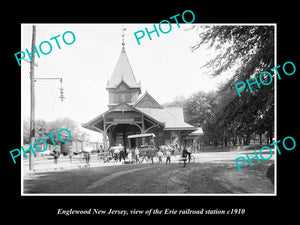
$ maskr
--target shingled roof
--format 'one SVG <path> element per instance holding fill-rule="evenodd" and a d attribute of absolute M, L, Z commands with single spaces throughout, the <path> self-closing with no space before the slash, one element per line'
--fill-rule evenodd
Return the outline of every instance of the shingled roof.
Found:
<path fill-rule="evenodd" d="M 139 110 L 155 119 L 160 122 L 165 124 L 164 130 L 195 130 L 198 129 L 191 125 L 184 122 L 183 117 L 183 113 L 182 108 L 178 107 L 166 107 L 162 108 L 136 108 Z"/>
<path fill-rule="evenodd" d="M 181 107 L 164 107 L 159 104 L 147 91 L 145 94 L 140 97 L 137 101 L 134 106 L 136 108 L 145 114 L 151 117 L 160 122 L 165 124 L 164 130 L 195 130 L 197 129 L 193 126 L 184 122 L 184 120 L 183 111 Z"/>
<path fill-rule="evenodd" d="M 106 88 L 116 88 L 120 83 L 120 82 L 124 81 L 129 87 L 134 88 L 140 88 L 140 83 L 137 83 L 128 59 L 125 49 L 122 49 L 119 58 L 111 76 L 110 80 L 109 80 Z"/>

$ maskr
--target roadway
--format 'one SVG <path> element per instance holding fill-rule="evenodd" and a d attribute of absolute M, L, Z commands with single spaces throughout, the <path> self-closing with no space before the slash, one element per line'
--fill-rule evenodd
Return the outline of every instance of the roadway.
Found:
<path fill-rule="evenodd" d="M 253 168 L 246 164 L 241 166 L 242 172 L 238 171 L 234 159 L 243 156 L 247 153 L 251 158 L 253 155 L 253 151 L 235 151 L 231 152 L 207 152 L 194 154 L 197 162 L 188 165 L 184 168 L 178 164 L 178 156 L 172 156 L 170 165 L 156 163 L 153 165 L 149 163 L 133 164 L 123 164 L 119 162 L 113 162 L 107 163 L 99 162 L 96 155 L 92 156 L 91 162 L 89 167 L 85 166 L 85 162 L 75 157 L 71 165 L 68 157 L 60 157 L 56 165 L 52 159 L 35 159 L 35 171 L 28 171 L 28 160 L 24 160 L 23 164 L 24 190 L 24 194 L 87 194 L 180 194 L 274 194 L 274 186 L 265 175 L 268 165 L 273 163 L 273 159 L 265 161 L 263 159 L 259 165 L 256 160 L 252 160 Z"/>

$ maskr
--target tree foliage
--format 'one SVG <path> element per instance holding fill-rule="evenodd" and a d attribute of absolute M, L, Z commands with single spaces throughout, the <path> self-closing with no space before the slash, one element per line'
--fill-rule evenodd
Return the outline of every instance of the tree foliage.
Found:
<path fill-rule="evenodd" d="M 257 71 L 263 71 L 271 68 L 274 64 L 274 26 L 195 26 L 194 29 L 200 30 L 199 36 L 200 40 L 190 48 L 194 51 L 200 47 L 200 46 L 205 44 L 216 50 L 221 50 L 213 59 L 207 62 L 204 66 L 210 68 L 212 72 L 211 76 L 215 77 L 216 76 L 238 64 L 240 65 L 234 76 L 235 80 L 242 76 L 243 79 L 250 77 L 250 75 Z"/>
<path fill-rule="evenodd" d="M 53 133 L 57 134 L 57 133 L 60 129 L 65 128 L 69 130 L 71 134 L 71 140 L 79 140 L 86 141 L 88 138 L 88 134 L 80 129 L 76 122 L 69 118 L 65 117 L 66 118 L 56 119 L 55 121 L 47 122 L 46 121 L 41 119 L 37 120 L 36 119 L 35 137 L 37 138 L 41 138 L 45 139 L 45 135 L 46 136 L 50 134 Z M 30 132 L 29 119 L 23 121 L 23 143 L 27 145 L 30 141 Z M 57 136 L 58 135 L 54 135 L 52 136 L 55 142 L 56 143 L 60 142 Z M 52 144 L 50 137 L 47 139 L 47 143 Z"/>
<path fill-rule="evenodd" d="M 232 68 L 236 68 L 230 79 L 222 84 L 216 92 L 205 93 L 201 91 L 192 95 L 183 102 L 183 106 L 185 117 L 187 122 L 193 125 L 202 127 L 204 132 L 204 139 L 205 143 L 226 144 L 231 141 L 234 145 L 239 141 L 249 145 L 251 135 L 256 134 L 260 135 L 266 133 L 271 141 L 274 131 L 274 82 L 270 85 L 255 89 L 252 93 L 247 87 L 243 92 L 243 96 L 239 97 L 234 86 L 238 82 L 248 80 L 252 83 L 254 75 L 258 76 L 262 71 L 268 71 L 274 67 L 274 26 L 195 26 L 194 28 L 199 34 L 199 41 L 191 47 L 191 51 L 196 51 L 200 46 L 205 45 L 217 51 L 215 57 L 207 62 L 204 66 L 211 69 L 211 76 L 214 77 L 218 76 Z"/>

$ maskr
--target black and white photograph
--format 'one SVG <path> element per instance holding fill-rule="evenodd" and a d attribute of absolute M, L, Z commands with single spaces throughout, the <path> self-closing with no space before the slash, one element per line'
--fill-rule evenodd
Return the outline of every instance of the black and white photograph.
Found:
<path fill-rule="evenodd" d="M 70 23 L 21 23 L 21 51 L 15 55 L 16 65 L 21 64 L 21 122 L 22 148 L 11 152 L 13 164 L 17 158 L 21 158 L 21 196 L 59 196 L 63 195 L 80 196 L 169 196 L 277 196 L 277 169 L 276 158 L 280 152 L 276 147 L 277 136 L 276 123 L 276 83 L 285 76 L 291 76 L 295 70 L 295 65 L 292 61 L 278 62 L 276 57 L 277 27 L 275 23 L 220 23 L 210 24 L 192 23 L 191 11 L 186 11 L 185 18 L 178 17 L 178 24 L 173 20 L 165 20 L 160 23 L 118 23 L 114 24 Z M 287 137 L 282 141 L 286 150 L 291 150 L 296 141 L 291 137 Z"/>
<path fill-rule="evenodd" d="M 288 1 L 279 3 L 255 2 L 191 2 L 190 6 L 181 6 L 177 3 L 166 4 L 149 2 L 123 2 L 110 4 L 99 2 L 58 2 L 24 2 L 3 8 L 7 13 L 3 14 L 2 93 L 2 152 L 4 157 L 2 174 L 3 202 L 2 218 L 13 223 L 18 219 L 21 223 L 38 224 L 47 222 L 55 224 L 90 223 L 97 224 L 142 223 L 160 223 L 165 219 L 169 223 L 215 223 L 216 219 L 224 223 L 254 221 L 258 223 L 271 223 L 283 218 L 291 220 L 298 215 L 298 208 L 295 200 L 298 192 L 297 177 L 299 169 L 297 143 L 298 126 L 297 90 L 297 47 L 297 6 Z"/>

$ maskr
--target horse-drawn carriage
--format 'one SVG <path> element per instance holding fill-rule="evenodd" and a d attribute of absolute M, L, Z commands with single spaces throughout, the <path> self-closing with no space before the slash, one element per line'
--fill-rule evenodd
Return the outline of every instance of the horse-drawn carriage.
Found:
<path fill-rule="evenodd" d="M 104 153 L 103 154 L 103 159 L 104 163 L 107 162 L 109 162 L 113 160 L 115 161 L 119 160 L 121 152 L 122 151 L 124 151 L 124 147 L 120 145 L 118 146 L 112 146 Z"/>
<path fill-rule="evenodd" d="M 135 152 L 135 149 L 138 148 L 139 152 L 139 162 L 143 162 L 145 160 L 146 162 L 150 162 L 154 163 L 154 161 L 158 160 L 156 159 L 156 155 L 158 151 L 158 148 L 155 147 L 155 134 L 151 133 L 147 133 L 149 134 L 142 134 L 130 135 L 126 138 L 128 138 L 129 148 L 130 151 Z"/>

